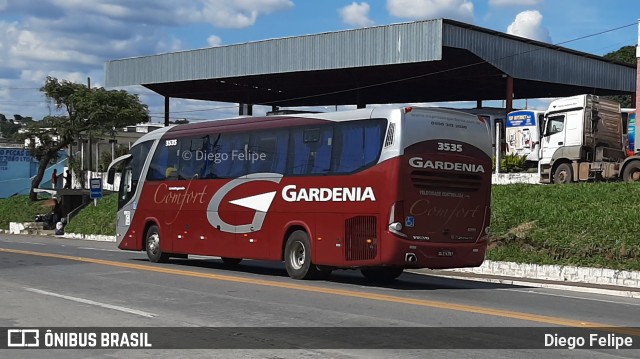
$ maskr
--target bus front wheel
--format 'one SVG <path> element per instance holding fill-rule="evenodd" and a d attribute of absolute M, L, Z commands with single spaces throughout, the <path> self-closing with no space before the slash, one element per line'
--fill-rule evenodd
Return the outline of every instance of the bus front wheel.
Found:
<path fill-rule="evenodd" d="M 363 268 L 360 270 L 362 274 L 367 280 L 381 282 L 385 282 L 393 280 L 399 277 L 403 272 L 403 268 L 391 267 L 374 267 L 370 268 Z"/>
<path fill-rule="evenodd" d="M 145 239 L 146 243 L 146 250 L 149 260 L 154 263 L 158 263 L 167 262 L 170 256 L 166 253 L 163 253 L 160 247 L 160 233 L 159 229 L 155 224 L 149 227 L 146 233 Z"/>
<path fill-rule="evenodd" d="M 294 279 L 308 279 L 314 276 L 317 270 L 317 267 L 311 263 L 311 250 L 310 241 L 307 233 L 301 230 L 295 230 L 288 238 L 285 247 L 284 254 L 285 266 L 289 276 Z"/>

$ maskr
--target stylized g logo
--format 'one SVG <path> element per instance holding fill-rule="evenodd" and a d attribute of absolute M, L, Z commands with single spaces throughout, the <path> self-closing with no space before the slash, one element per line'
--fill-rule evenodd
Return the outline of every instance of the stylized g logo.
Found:
<path fill-rule="evenodd" d="M 235 179 L 226 184 L 217 191 L 211 199 L 207 209 L 207 218 L 210 224 L 221 231 L 231 233 L 249 233 L 260 230 L 262 226 L 268 210 L 277 192 L 275 191 L 230 201 L 230 203 L 244 207 L 254 209 L 256 212 L 251 223 L 236 226 L 226 223 L 219 215 L 219 207 L 224 197 L 233 189 L 248 182 L 261 181 L 267 181 L 279 183 L 284 175 L 275 173 L 255 173 Z"/>

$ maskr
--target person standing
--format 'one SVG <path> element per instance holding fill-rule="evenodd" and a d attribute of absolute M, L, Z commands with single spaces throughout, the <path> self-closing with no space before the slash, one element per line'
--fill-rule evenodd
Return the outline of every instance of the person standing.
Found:
<path fill-rule="evenodd" d="M 64 186 L 65 189 L 71 189 L 72 177 L 70 170 L 66 170 L 66 172 L 64 178 L 65 181 Z"/>
<path fill-rule="evenodd" d="M 57 169 L 54 169 L 51 178 L 52 188 L 55 189 L 57 188 L 57 182 L 58 178 Z"/>

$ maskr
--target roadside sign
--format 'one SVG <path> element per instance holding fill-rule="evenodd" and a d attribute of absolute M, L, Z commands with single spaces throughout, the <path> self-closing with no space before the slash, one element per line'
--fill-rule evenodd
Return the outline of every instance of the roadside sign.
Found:
<path fill-rule="evenodd" d="M 102 179 L 100 178 L 91 178 L 90 181 L 90 198 L 93 199 L 101 198 L 103 197 L 102 186 Z"/>

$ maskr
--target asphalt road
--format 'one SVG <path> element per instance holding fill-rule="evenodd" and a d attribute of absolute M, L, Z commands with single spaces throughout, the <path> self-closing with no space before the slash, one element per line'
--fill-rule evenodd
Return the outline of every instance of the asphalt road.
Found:
<path fill-rule="evenodd" d="M 120 251 L 115 244 L 48 237 L 0 235 L 0 328 L 81 327 L 171 327 L 210 328 L 218 339 L 203 345 L 229 347 L 240 349 L 204 349 L 201 341 L 191 349 L 106 349 L 40 350 L 4 349 L 0 356 L 11 358 L 159 357 L 318 358 L 452 357 L 497 358 L 529 357 L 640 358 L 640 349 L 624 350 L 560 349 L 518 349 L 543 345 L 540 332 L 567 334 L 564 330 L 574 327 L 607 327 L 607 333 L 623 338 L 635 335 L 636 347 L 640 348 L 640 301 L 635 299 L 521 286 L 511 286 L 407 273 L 391 284 L 370 284 L 356 271 L 336 271 L 329 280 L 295 281 L 287 276 L 282 263 L 247 261 L 236 267 L 228 267 L 216 258 L 192 256 L 165 264 L 148 263 L 145 253 Z M 166 330 L 149 334 L 156 348 L 171 342 Z M 187 343 L 200 335 L 179 332 L 176 336 Z M 424 339 L 439 349 L 417 349 Z M 432 329 L 412 332 L 413 327 L 442 327 L 441 331 Z M 327 345 L 326 340 L 335 340 L 335 345 Z M 464 349 L 484 346 L 488 349 Z M 229 330 L 225 327 L 249 328 Z M 325 339 L 319 344 L 314 338 Z"/>

